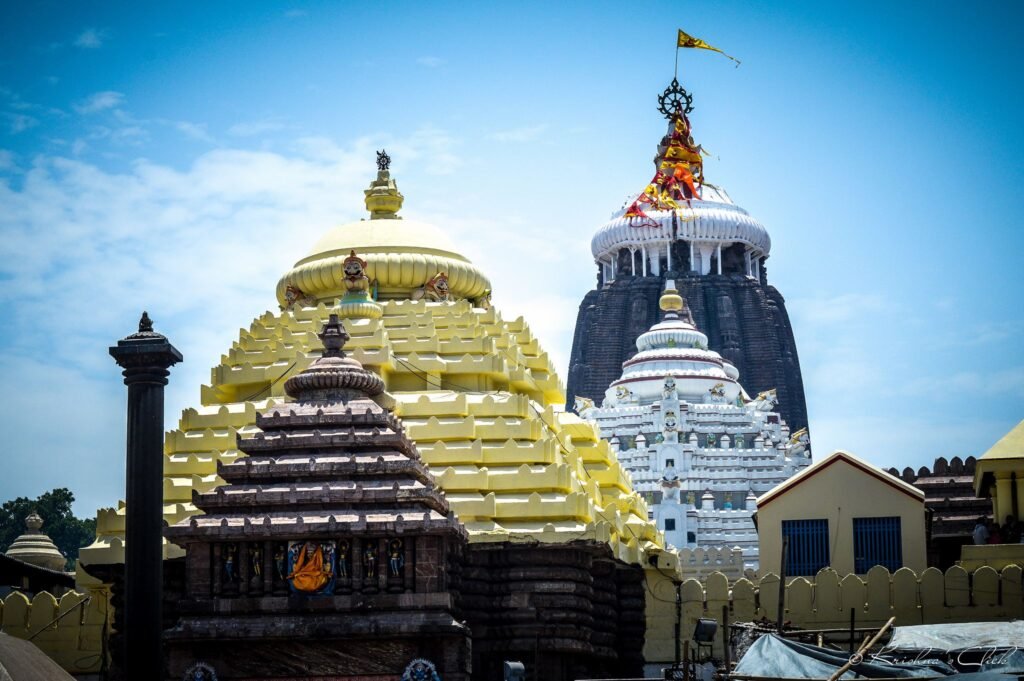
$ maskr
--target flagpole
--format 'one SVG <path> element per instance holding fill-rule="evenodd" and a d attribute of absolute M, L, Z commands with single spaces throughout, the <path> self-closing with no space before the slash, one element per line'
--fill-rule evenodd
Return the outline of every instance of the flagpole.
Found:
<path fill-rule="evenodd" d="M 674 78 L 677 79 L 678 73 L 678 60 L 679 48 L 678 43 L 675 54 L 675 57 Z"/>

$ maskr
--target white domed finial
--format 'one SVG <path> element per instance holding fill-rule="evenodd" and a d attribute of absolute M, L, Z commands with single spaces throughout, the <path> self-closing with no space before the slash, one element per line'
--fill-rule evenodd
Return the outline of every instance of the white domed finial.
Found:
<path fill-rule="evenodd" d="M 44 522 L 41 516 L 34 510 L 25 518 L 25 524 L 29 534 L 40 534 Z"/>

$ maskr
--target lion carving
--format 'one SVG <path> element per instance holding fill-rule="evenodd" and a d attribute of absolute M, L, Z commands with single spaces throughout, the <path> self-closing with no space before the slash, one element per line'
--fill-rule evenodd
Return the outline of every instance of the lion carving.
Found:
<path fill-rule="evenodd" d="M 448 282 L 448 277 L 446 273 L 439 272 L 426 282 L 423 286 L 413 290 L 412 295 L 412 300 L 419 300 L 423 299 L 433 302 L 446 302 L 450 300 L 450 292 Z"/>
<path fill-rule="evenodd" d="M 288 284 L 285 291 L 285 304 L 281 309 L 288 310 L 292 310 L 297 304 L 301 307 L 313 307 L 317 305 L 317 301 L 315 297 L 304 292 L 296 286 Z"/>
<path fill-rule="evenodd" d="M 770 411 L 776 406 L 778 401 L 776 390 L 775 388 L 759 393 L 755 399 L 750 404 L 754 409 L 756 411 L 766 412 Z"/>
<path fill-rule="evenodd" d="M 579 416 L 583 417 L 585 413 L 595 408 L 594 402 L 589 398 L 576 396 L 574 399 L 574 409 Z"/>

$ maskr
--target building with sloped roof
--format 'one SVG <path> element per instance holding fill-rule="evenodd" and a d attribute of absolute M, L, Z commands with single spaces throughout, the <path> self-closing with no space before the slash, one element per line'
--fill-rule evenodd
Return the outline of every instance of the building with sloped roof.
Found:
<path fill-rule="evenodd" d="M 757 527 L 761 556 L 776 556 L 784 560 L 786 576 L 812 576 L 829 566 L 840 574 L 865 574 L 874 565 L 882 565 L 892 573 L 904 566 L 919 572 L 927 568 L 925 495 L 921 490 L 847 452 L 838 451 L 809 466 L 757 499 Z M 762 565 L 762 571 L 778 571 L 781 566 Z"/>

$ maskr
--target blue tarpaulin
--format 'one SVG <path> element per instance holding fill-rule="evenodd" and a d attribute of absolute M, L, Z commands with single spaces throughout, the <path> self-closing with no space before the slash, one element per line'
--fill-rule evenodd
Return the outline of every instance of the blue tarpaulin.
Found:
<path fill-rule="evenodd" d="M 939 631 L 918 632 L 921 636 L 904 636 L 898 652 L 891 645 L 879 655 L 867 655 L 864 660 L 843 674 L 842 679 L 903 678 L 925 678 L 948 677 L 963 681 L 1016 681 L 1024 671 L 1024 650 L 1016 649 L 1013 635 L 1008 639 L 1003 638 L 1001 626 L 1014 623 L 993 623 L 992 627 L 978 626 L 973 636 L 964 630 L 957 636 L 942 637 Z M 738 675 L 798 679 L 827 679 L 850 660 L 850 653 L 810 645 L 768 634 L 757 639 L 746 652 L 733 671 Z"/>

